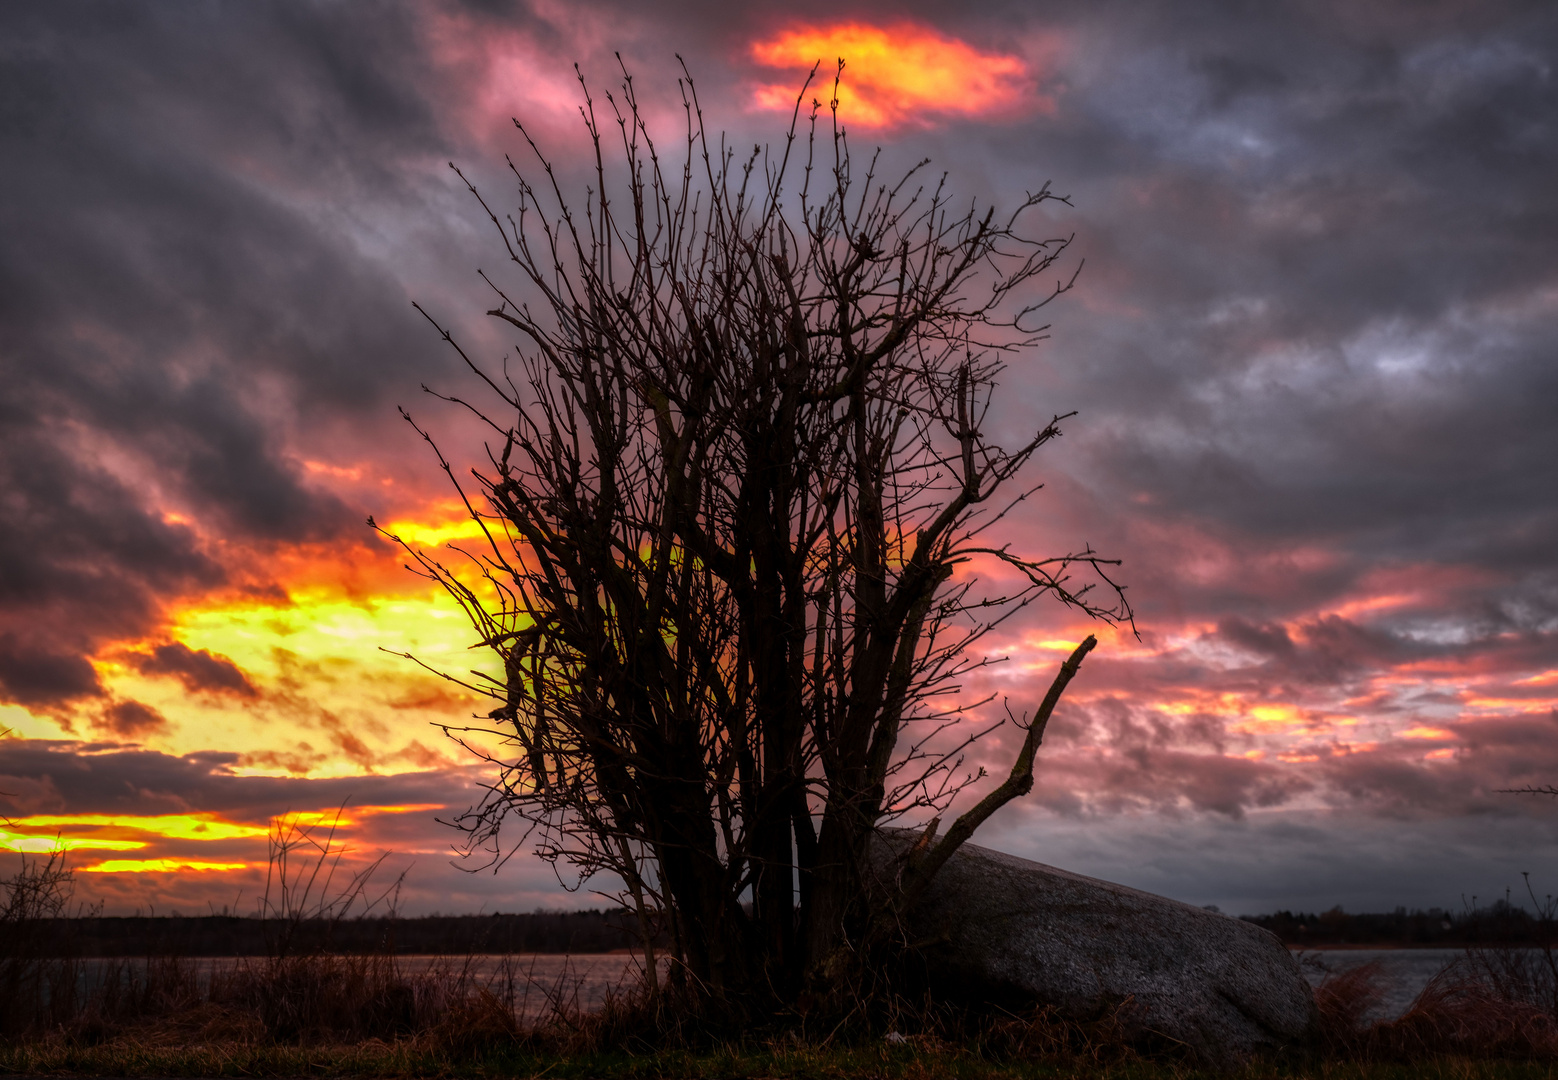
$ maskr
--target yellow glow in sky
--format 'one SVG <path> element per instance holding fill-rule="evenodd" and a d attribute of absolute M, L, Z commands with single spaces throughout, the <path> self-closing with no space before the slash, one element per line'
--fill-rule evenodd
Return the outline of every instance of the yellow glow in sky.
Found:
<path fill-rule="evenodd" d="M 274 826 L 229 821 L 212 814 L 150 815 L 146 816 L 79 814 L 75 815 L 33 815 L 12 820 L 0 832 L 0 850 L 29 854 L 45 854 L 56 851 L 141 850 L 165 840 L 209 842 L 266 838 Z M 439 803 L 350 807 L 344 812 L 334 808 L 290 813 L 276 821 L 282 827 L 351 829 L 365 818 L 386 814 L 431 813 L 444 808 Z M 126 870 L 131 862 L 150 864 L 169 863 L 166 859 L 110 860 L 115 867 Z M 215 869 L 218 863 L 189 863 L 189 869 Z M 190 861 L 173 859 L 164 869 L 176 869 Z M 83 869 L 101 870 L 104 864 Z"/>
<path fill-rule="evenodd" d="M 415 519 L 401 519 L 381 524 L 383 531 L 415 548 L 437 548 L 453 542 L 463 545 L 472 541 L 485 543 L 486 535 L 478 522 L 471 518 L 464 504 L 459 499 L 451 499 L 428 508 Z M 502 537 L 504 522 L 490 521 L 486 524 L 495 537 Z"/>
<path fill-rule="evenodd" d="M 72 815 L 34 815 L 16 819 L 11 823 L 15 828 L 52 830 L 79 829 L 107 830 L 112 833 L 135 832 L 150 833 L 165 839 L 195 840 L 210 841 L 267 836 L 268 827 L 227 821 L 210 814 L 190 814 L 139 816 L 91 814 Z"/>
<path fill-rule="evenodd" d="M 247 869 L 248 864 L 241 862 L 213 862 L 172 858 L 158 858 L 154 859 L 134 860 L 127 859 L 109 860 L 95 865 L 78 868 L 84 872 L 93 873 L 129 873 L 197 871 L 231 871 Z"/>
<path fill-rule="evenodd" d="M 340 589 L 317 586 L 290 590 L 289 601 L 249 599 L 186 607 L 173 613 L 164 634 L 194 650 L 207 650 L 239 667 L 258 691 L 253 698 L 191 692 L 177 680 L 138 671 L 130 660 L 112 654 L 97 662 L 99 678 L 116 698 L 143 703 L 168 719 L 166 725 L 135 736 L 150 748 L 177 755 L 217 747 L 240 755 L 232 770 L 241 775 L 345 776 L 447 767 L 462 756 L 432 724 L 466 720 L 474 710 L 471 695 L 397 654 L 408 651 L 434 667 L 461 675 L 488 662 L 486 651 L 468 649 L 476 635 L 457 606 L 440 591 L 424 587 L 409 594 L 345 595 Z"/>
<path fill-rule="evenodd" d="M 94 850 L 134 850 L 146 847 L 148 842 L 142 841 L 89 837 L 70 837 L 54 834 L 45 835 L 23 833 L 0 827 L 0 850 L 28 854 L 46 854 L 57 851 Z"/>
<path fill-rule="evenodd" d="M 1234 730 L 1246 732 L 1278 732 L 1306 726 L 1308 722 L 1303 713 L 1293 705 L 1259 705 L 1249 708 L 1246 720 L 1234 726 Z"/>
<path fill-rule="evenodd" d="M 820 76 L 826 84 L 813 86 L 809 94 L 825 104 L 832 93 L 831 66 L 841 57 L 847 62 L 839 91 L 840 116 L 846 123 L 880 128 L 924 120 L 927 114 L 974 116 L 1009 109 L 1021 102 L 1028 91 L 1029 68 L 1019 57 L 980 50 L 929 28 L 908 23 L 880 27 L 854 21 L 829 25 L 795 27 L 751 45 L 751 57 L 764 66 L 806 71 L 821 60 Z M 758 87 L 754 100 L 759 107 L 789 112 L 794 106 L 799 83 L 785 82 Z M 1054 109 L 1052 100 L 1030 96 L 1031 103 L 1046 111 Z"/>

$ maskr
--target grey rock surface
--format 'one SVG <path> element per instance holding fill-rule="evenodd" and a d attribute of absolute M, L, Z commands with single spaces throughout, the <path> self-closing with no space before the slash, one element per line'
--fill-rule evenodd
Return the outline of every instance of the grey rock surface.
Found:
<path fill-rule="evenodd" d="M 1316 1021 L 1313 993 L 1289 950 L 1270 932 L 1243 921 L 1162 897 L 965 843 L 939 872 L 922 901 L 907 915 L 907 931 L 921 941 L 930 979 L 946 989 L 977 997 L 1017 999 L 1052 1005 L 1069 1017 L 1090 1018 L 1114 1011 L 1131 1036 L 1155 1035 L 1188 1045 L 1203 1061 L 1230 1065 L 1257 1049 L 1302 1039 Z M 884 835 L 884 855 L 903 851 L 916 834 L 895 831 Z M 895 863 L 889 857 L 878 864 L 889 872 Z"/>

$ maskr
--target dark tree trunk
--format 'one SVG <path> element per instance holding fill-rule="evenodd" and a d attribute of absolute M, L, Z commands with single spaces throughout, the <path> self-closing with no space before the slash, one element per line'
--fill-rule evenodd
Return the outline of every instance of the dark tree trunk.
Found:
<path fill-rule="evenodd" d="M 1044 335 L 1028 318 L 1070 283 L 1023 302 L 1070 244 L 1027 234 L 1024 214 L 1056 198 L 1043 187 L 1004 222 L 958 205 L 940 185 L 916 190 L 918 168 L 892 187 L 854 176 L 841 129 L 793 127 L 779 156 L 742 164 L 710 154 L 688 78 L 689 133 L 682 170 L 664 174 L 626 81 L 617 109 L 624 169 L 613 172 L 588 96 L 584 115 L 599 165 L 583 207 L 571 207 L 543 158 L 539 192 L 520 170 L 518 215 L 492 218 L 520 282 L 514 295 L 493 281 L 494 316 L 519 333 L 519 364 L 498 378 L 460 353 L 502 408 L 465 404 L 496 439 L 462 495 L 490 543 L 467 569 L 410 548 L 420 570 L 449 589 L 499 663 L 500 674 L 455 680 L 495 703 L 487 717 L 449 732 L 497 768 L 489 798 L 460 819 L 475 846 L 492 845 L 509 814 L 539 828 L 541 854 L 623 879 L 650 948 L 654 918 L 672 925 L 675 959 L 712 1006 L 738 1017 L 796 1005 L 837 1009 L 912 897 L 993 808 L 1028 791 L 1041 727 L 1087 648 L 1080 649 L 1039 709 L 1011 776 L 900 868 L 901 889 L 867 881 L 872 833 L 901 815 L 939 815 L 963 787 L 960 724 L 987 703 L 957 698 L 981 635 L 1043 595 L 1098 618 L 1130 620 L 1122 593 L 1099 605 L 1070 575 L 1109 566 L 1089 549 L 1051 559 L 1023 557 L 980 534 L 1036 489 L 1017 476 L 1059 429 L 1057 416 L 1020 445 L 1003 449 L 984 434 L 1004 356 L 1025 351 Z M 996 566 L 1022 584 L 1000 596 L 976 591 L 979 565 Z"/>

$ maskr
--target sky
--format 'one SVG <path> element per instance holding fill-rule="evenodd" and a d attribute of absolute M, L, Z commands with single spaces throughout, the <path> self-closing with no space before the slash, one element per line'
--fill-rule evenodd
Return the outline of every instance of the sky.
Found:
<path fill-rule="evenodd" d="M 1046 182 L 1072 200 L 1048 219 L 1084 261 L 1075 289 L 1049 309 L 1052 336 L 1005 372 L 996 423 L 1014 434 L 1076 409 L 1032 471 L 1046 485 L 1000 537 L 1033 553 L 1090 545 L 1122 560 L 1140 639 L 1044 607 L 1005 627 L 990 648 L 1007 659 L 968 690 L 1035 702 L 1068 649 L 1089 631 L 1101 639 L 1050 725 L 1032 794 L 984 825 L 974 842 L 1222 910 L 1460 908 L 1523 886 L 1558 893 L 1558 802 L 1501 790 L 1558 781 L 1558 7 L 1496 0 L 741 4 L 526 1 L 8 4 L 0 8 L 0 718 L 0 863 L 65 846 L 81 901 L 114 913 L 253 909 L 263 892 L 271 824 L 334 819 L 348 870 L 388 850 L 380 881 L 404 871 L 403 912 L 595 907 L 600 898 L 529 854 L 518 832 L 501 868 L 459 858 L 449 818 L 472 803 L 486 774 L 437 727 L 469 717 L 472 702 L 400 653 L 460 671 L 477 663 L 463 616 L 364 525 L 368 516 L 430 551 L 471 533 L 434 459 L 396 412 L 404 405 L 462 463 L 480 454 L 480 433 L 420 388 L 469 391 L 470 380 L 411 303 L 418 302 L 488 361 L 515 347 L 490 321 L 478 269 L 502 270 L 502 248 L 449 164 L 454 161 L 501 208 L 514 203 L 503 155 L 528 166 L 518 117 L 571 183 L 585 157 L 575 62 L 598 97 L 616 84 L 619 52 L 657 129 L 676 136 L 678 54 L 695 76 L 708 123 L 740 145 L 778 141 L 810 65 L 847 60 L 839 113 L 855 144 L 900 170 L 927 156 L 963 197 L 1006 207 Z M 989 738 L 975 758 L 999 769 L 1016 742 L 1009 730 Z"/>

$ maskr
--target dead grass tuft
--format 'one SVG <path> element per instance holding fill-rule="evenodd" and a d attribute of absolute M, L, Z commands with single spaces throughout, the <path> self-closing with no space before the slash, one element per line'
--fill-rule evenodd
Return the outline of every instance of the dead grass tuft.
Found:
<path fill-rule="evenodd" d="M 1474 952 L 1451 964 L 1433 978 L 1400 1018 L 1370 1021 L 1369 1014 L 1381 1003 L 1381 970 L 1376 962 L 1327 978 L 1316 991 L 1322 1044 L 1329 1055 L 1347 1060 L 1386 1062 L 1421 1062 L 1449 1056 L 1489 1060 L 1558 1061 L 1558 1023 L 1542 1004 L 1512 993 L 1510 984 L 1490 977 L 1488 965 Z"/>

